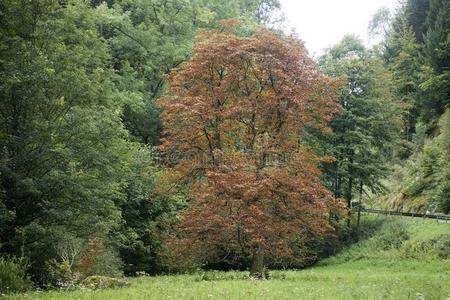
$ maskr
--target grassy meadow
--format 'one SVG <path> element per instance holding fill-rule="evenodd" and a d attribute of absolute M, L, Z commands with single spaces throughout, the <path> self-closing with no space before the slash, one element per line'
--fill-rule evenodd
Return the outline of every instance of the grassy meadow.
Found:
<path fill-rule="evenodd" d="M 295 270 L 271 271 L 269 280 L 256 280 L 249 278 L 247 272 L 219 272 L 211 271 L 185 275 L 181 275 L 129 278 L 130 286 L 126 288 L 98 290 L 83 289 L 72 291 L 54 291 L 12 295 L 6 299 L 161 299 L 332 299 L 450 299 L 450 224 L 426 220 L 393 218 L 384 221 L 382 226 L 370 237 L 345 249 L 335 256 L 322 260 L 313 267 L 303 270 Z"/>

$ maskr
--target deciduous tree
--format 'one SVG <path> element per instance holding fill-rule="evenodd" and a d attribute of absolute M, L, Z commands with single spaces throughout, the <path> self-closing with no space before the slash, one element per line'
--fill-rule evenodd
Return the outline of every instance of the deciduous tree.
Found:
<path fill-rule="evenodd" d="M 308 125 L 327 132 L 327 123 L 337 111 L 337 90 L 339 83 L 324 76 L 308 56 L 301 42 L 293 37 L 283 37 L 262 28 L 252 37 L 240 37 L 232 34 L 234 22 L 223 22 L 223 29 L 216 31 L 204 31 L 199 34 L 192 58 L 170 74 L 170 93 L 159 102 L 163 109 L 164 133 L 161 149 L 165 155 L 180 159 L 171 163 L 175 181 L 189 183 L 191 200 L 186 209 L 182 211 L 175 244 L 199 250 L 206 259 L 210 258 L 211 249 L 224 248 L 230 253 L 251 258 L 251 273 L 258 276 L 262 276 L 264 253 L 283 253 L 290 251 L 288 243 L 296 236 L 312 232 L 318 236 L 331 229 L 327 214 L 338 206 L 331 194 L 320 182 L 318 163 L 331 158 L 321 157 L 302 143 Z"/>

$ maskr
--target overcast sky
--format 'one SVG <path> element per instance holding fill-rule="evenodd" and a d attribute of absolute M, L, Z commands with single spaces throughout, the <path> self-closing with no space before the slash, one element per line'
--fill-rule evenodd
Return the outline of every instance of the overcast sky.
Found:
<path fill-rule="evenodd" d="M 354 34 L 360 36 L 366 44 L 368 41 L 368 34 L 367 27 L 372 15 L 381 7 L 389 7 L 392 12 L 397 5 L 398 0 L 280 0 L 282 6 L 282 10 L 286 18 L 286 28 L 289 33 L 289 28 L 294 28 L 298 35 L 305 43 L 306 47 L 310 53 L 316 56 L 321 53 L 324 49 L 336 43 L 346 34 Z"/>

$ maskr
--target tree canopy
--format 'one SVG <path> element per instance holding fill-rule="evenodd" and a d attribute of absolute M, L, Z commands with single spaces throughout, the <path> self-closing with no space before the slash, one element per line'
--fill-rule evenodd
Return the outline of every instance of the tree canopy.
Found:
<path fill-rule="evenodd" d="M 313 61 L 308 57 L 302 44 L 293 37 L 283 38 L 262 28 L 252 37 L 240 37 L 228 32 L 205 31 L 198 37 L 192 58 L 171 73 L 169 95 L 161 99 L 164 127 L 162 149 L 169 152 L 177 152 L 180 160 L 174 162 L 173 172 L 192 184 L 190 195 L 193 199 L 182 213 L 182 220 L 179 226 L 181 243 L 187 243 L 186 247 L 199 247 L 205 260 L 211 252 L 209 248 L 224 248 L 236 255 L 253 256 L 252 272 L 262 274 L 261 265 L 263 252 L 289 252 L 289 241 L 310 231 L 320 234 L 332 228 L 328 225 L 328 216 L 338 205 L 320 181 L 318 163 L 326 158 L 320 157 L 310 148 L 300 143 L 308 125 L 327 131 L 327 123 L 338 110 L 336 99 L 338 83 L 323 76 Z"/>

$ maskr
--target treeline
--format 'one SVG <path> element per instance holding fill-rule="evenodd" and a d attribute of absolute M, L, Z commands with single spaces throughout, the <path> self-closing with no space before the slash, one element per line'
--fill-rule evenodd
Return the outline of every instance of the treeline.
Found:
<path fill-rule="evenodd" d="M 0 254 L 8 258 L 21 257 L 28 262 L 27 270 L 38 284 L 58 285 L 94 274 L 115 276 L 134 275 L 139 271 L 155 274 L 172 270 L 176 263 L 164 240 L 171 233 L 172 225 L 180 221 L 179 210 L 188 207 L 192 200 L 188 184 L 173 184 L 174 178 L 168 170 L 173 167 L 157 146 L 164 142 L 163 129 L 176 128 L 177 118 L 169 119 L 171 123 L 162 123 L 156 100 L 167 95 L 169 73 L 191 58 L 198 30 L 220 30 L 219 20 L 235 19 L 239 25 L 233 34 L 240 37 L 254 37 L 260 25 L 275 23 L 281 5 L 275 0 L 183 0 L 33 1 L 5 0 L 0 3 Z M 372 32 L 381 36 L 382 42 L 369 50 L 357 37 L 347 36 L 318 59 L 318 65 L 324 74 L 345 80 L 340 96 L 340 111 L 329 123 L 332 131 L 301 122 L 302 132 L 299 143 L 321 157 L 335 157 L 321 163 L 322 181 L 336 199 L 345 199 L 348 208 L 357 205 L 368 196 L 386 191 L 385 177 L 391 174 L 390 163 L 407 164 L 399 170 L 411 177 L 409 185 L 398 184 L 401 206 L 413 197 L 421 196 L 422 203 L 431 203 L 445 213 L 450 208 L 449 117 L 445 111 L 449 102 L 449 3 L 444 0 L 409 0 L 392 16 L 382 9 L 371 22 Z M 311 264 L 337 247 L 336 234 L 316 235 L 311 231 L 288 243 L 292 253 L 290 257 L 267 256 L 268 265 L 274 267 L 299 267 Z M 199 261 L 209 267 L 249 267 L 250 257 L 231 257 L 225 245 L 220 245 L 217 260 Z M 348 230 L 338 224 L 344 214 L 330 214 L 327 226 L 337 229 L 337 235 L 348 238 Z M 179 131 L 195 132 L 188 128 L 178 127 Z M 180 257 L 182 262 L 189 263 L 189 258 Z"/>
<path fill-rule="evenodd" d="M 279 7 L 278 2 L 269 0 L 205 1 L 201 0 L 137 1 L 25 1 L 8 0 L 0 2 L 0 150 L 0 250 L 2 254 L 28 258 L 30 265 L 29 271 L 37 282 L 55 284 L 75 270 L 86 276 L 90 274 L 133 274 L 137 271 L 153 273 L 164 271 L 156 258 L 161 246 L 159 235 L 175 217 L 175 211 L 184 201 L 154 195 L 153 181 L 158 172 L 153 163 L 156 157 L 152 147 L 158 144 L 161 125 L 154 101 L 165 89 L 164 75 L 190 57 L 197 28 L 216 28 L 219 20 L 231 18 L 241 19 L 249 29 L 260 23 L 269 22 L 269 13 Z"/>
<path fill-rule="evenodd" d="M 402 125 L 399 138 L 394 142 L 391 162 L 396 163 L 394 172 L 387 183 L 389 193 L 378 201 L 378 205 L 405 211 L 437 212 L 450 213 L 450 151 L 449 124 L 450 116 L 448 111 L 450 100 L 450 5 L 449 1 L 433 0 L 411 0 L 405 2 L 393 17 L 385 10 L 379 10 L 370 26 L 372 32 L 382 34 L 383 40 L 378 50 L 392 75 L 393 93 L 401 108 Z"/>
<path fill-rule="evenodd" d="M 450 166 L 448 114 L 443 114 L 450 103 L 450 47 L 449 43 L 450 23 L 449 1 L 410 0 L 403 3 L 393 16 L 386 8 L 379 9 L 368 26 L 372 39 L 382 40 L 370 49 L 366 49 L 360 39 L 348 35 L 339 43 L 326 51 L 319 61 L 323 71 L 330 76 L 346 76 L 348 83 L 341 96 L 342 113 L 331 122 L 332 134 L 315 140 L 315 145 L 336 159 L 334 163 L 323 166 L 324 181 L 337 197 L 345 198 L 350 208 L 353 201 L 356 207 L 365 199 L 371 205 L 369 199 L 378 194 L 387 194 L 375 203 L 392 209 L 449 212 L 450 186 Z"/>

